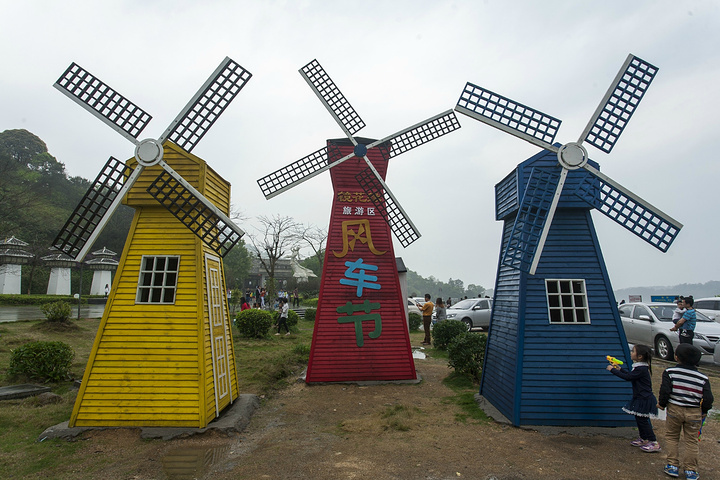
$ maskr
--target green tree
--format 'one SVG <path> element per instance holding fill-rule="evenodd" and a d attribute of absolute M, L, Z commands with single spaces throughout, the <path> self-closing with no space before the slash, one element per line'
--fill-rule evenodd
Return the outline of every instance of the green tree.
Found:
<path fill-rule="evenodd" d="M 251 259 L 250 254 L 246 248 L 244 240 L 241 239 L 235 246 L 223 259 L 225 275 L 225 280 L 228 288 L 242 291 L 250 272 L 251 266 Z"/>

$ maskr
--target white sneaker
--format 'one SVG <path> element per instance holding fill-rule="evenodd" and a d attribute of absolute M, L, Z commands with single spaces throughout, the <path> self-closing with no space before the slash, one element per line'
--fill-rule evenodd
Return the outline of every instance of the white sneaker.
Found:
<path fill-rule="evenodd" d="M 284 335 L 287 336 L 291 335 L 290 334 L 290 332 L 288 332 Z"/>
<path fill-rule="evenodd" d="M 279 332 L 275 334 L 275 336 L 279 336 L 281 334 Z"/>

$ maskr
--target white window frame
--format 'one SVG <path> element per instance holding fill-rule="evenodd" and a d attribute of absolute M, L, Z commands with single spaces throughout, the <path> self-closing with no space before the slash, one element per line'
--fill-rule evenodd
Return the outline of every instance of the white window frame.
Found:
<path fill-rule="evenodd" d="M 176 255 L 143 255 L 141 259 L 135 303 L 144 305 L 153 304 L 171 305 L 175 303 L 177 295 L 177 285 L 180 267 L 180 256 Z M 168 270 L 167 266 L 169 259 L 177 259 L 177 266 L 176 270 Z M 164 269 L 160 270 L 155 269 L 159 258 L 165 258 Z M 152 270 L 145 270 L 146 260 L 150 258 L 154 259 Z M 160 301 L 153 301 L 153 292 L 160 290 Z M 165 301 L 166 293 L 168 290 L 172 290 L 172 301 Z M 143 278 L 150 273 L 150 285 L 143 285 Z M 162 275 L 161 285 L 156 285 L 155 280 L 157 275 Z M 168 274 L 174 273 L 174 282 L 168 283 Z M 148 292 L 147 300 L 143 301 L 142 299 L 144 291 Z"/>
<path fill-rule="evenodd" d="M 549 323 L 553 325 L 582 324 L 591 324 L 589 312 L 586 284 L 584 279 L 546 279 L 545 284 Z M 557 292 L 550 292 L 549 285 L 554 284 L 557 288 Z"/>

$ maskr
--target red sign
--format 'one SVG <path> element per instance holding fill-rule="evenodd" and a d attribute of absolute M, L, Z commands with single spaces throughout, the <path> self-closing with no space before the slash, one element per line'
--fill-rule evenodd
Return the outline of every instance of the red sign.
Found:
<path fill-rule="evenodd" d="M 306 379 L 307 382 L 375 381 L 406 380 L 415 379 L 416 375 L 393 247 L 390 228 L 354 177 L 368 167 L 363 158 L 355 157 L 330 169 L 334 192 L 316 320 Z M 328 141 L 329 161 L 334 161 L 353 152 L 353 146 L 348 139 Z M 388 164 L 379 146 L 368 151 L 367 156 L 384 179 Z M 371 141 L 357 138 L 362 143 Z"/>

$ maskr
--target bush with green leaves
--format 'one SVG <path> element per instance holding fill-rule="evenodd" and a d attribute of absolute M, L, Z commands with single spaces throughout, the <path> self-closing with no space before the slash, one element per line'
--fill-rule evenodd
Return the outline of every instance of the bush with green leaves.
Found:
<path fill-rule="evenodd" d="M 72 308 L 68 302 L 61 301 L 44 304 L 40 307 L 48 322 L 67 322 L 71 316 Z"/>
<path fill-rule="evenodd" d="M 419 314 L 414 312 L 410 312 L 409 315 L 409 330 L 412 331 L 418 331 L 420 326 L 422 322 L 422 318 Z"/>
<path fill-rule="evenodd" d="M 304 320 L 313 322 L 315 321 L 316 313 L 317 310 L 314 308 L 306 308 L 304 314 Z"/>
<path fill-rule="evenodd" d="M 249 309 L 239 312 L 235 320 L 235 323 L 241 335 L 248 338 L 263 338 L 267 337 L 269 331 L 274 322 L 272 314 L 268 311 L 257 309 Z"/>
<path fill-rule="evenodd" d="M 448 365 L 458 373 L 472 378 L 476 382 L 480 381 L 487 339 L 486 335 L 470 332 L 466 332 L 455 337 L 448 346 Z"/>
<path fill-rule="evenodd" d="M 75 353 L 70 346 L 62 342 L 35 341 L 26 344 L 12 351 L 8 371 L 8 378 L 25 377 L 30 380 L 59 382 L 71 378 L 70 369 Z"/>
<path fill-rule="evenodd" d="M 464 322 L 457 320 L 448 320 L 450 319 L 437 322 L 434 326 L 431 333 L 433 341 L 433 346 L 441 350 L 446 350 L 452 340 L 459 335 L 467 332 L 467 327 Z"/>
<path fill-rule="evenodd" d="M 290 309 L 288 312 L 288 318 L 287 322 L 289 327 L 294 327 L 299 322 L 299 317 L 296 312 Z M 279 312 L 275 310 L 272 314 L 274 324 L 277 324 L 279 320 Z"/>
<path fill-rule="evenodd" d="M 304 306 L 312 307 L 313 308 L 317 308 L 318 304 L 318 298 L 316 297 L 314 298 L 306 298 L 302 300 L 301 304 Z"/>

